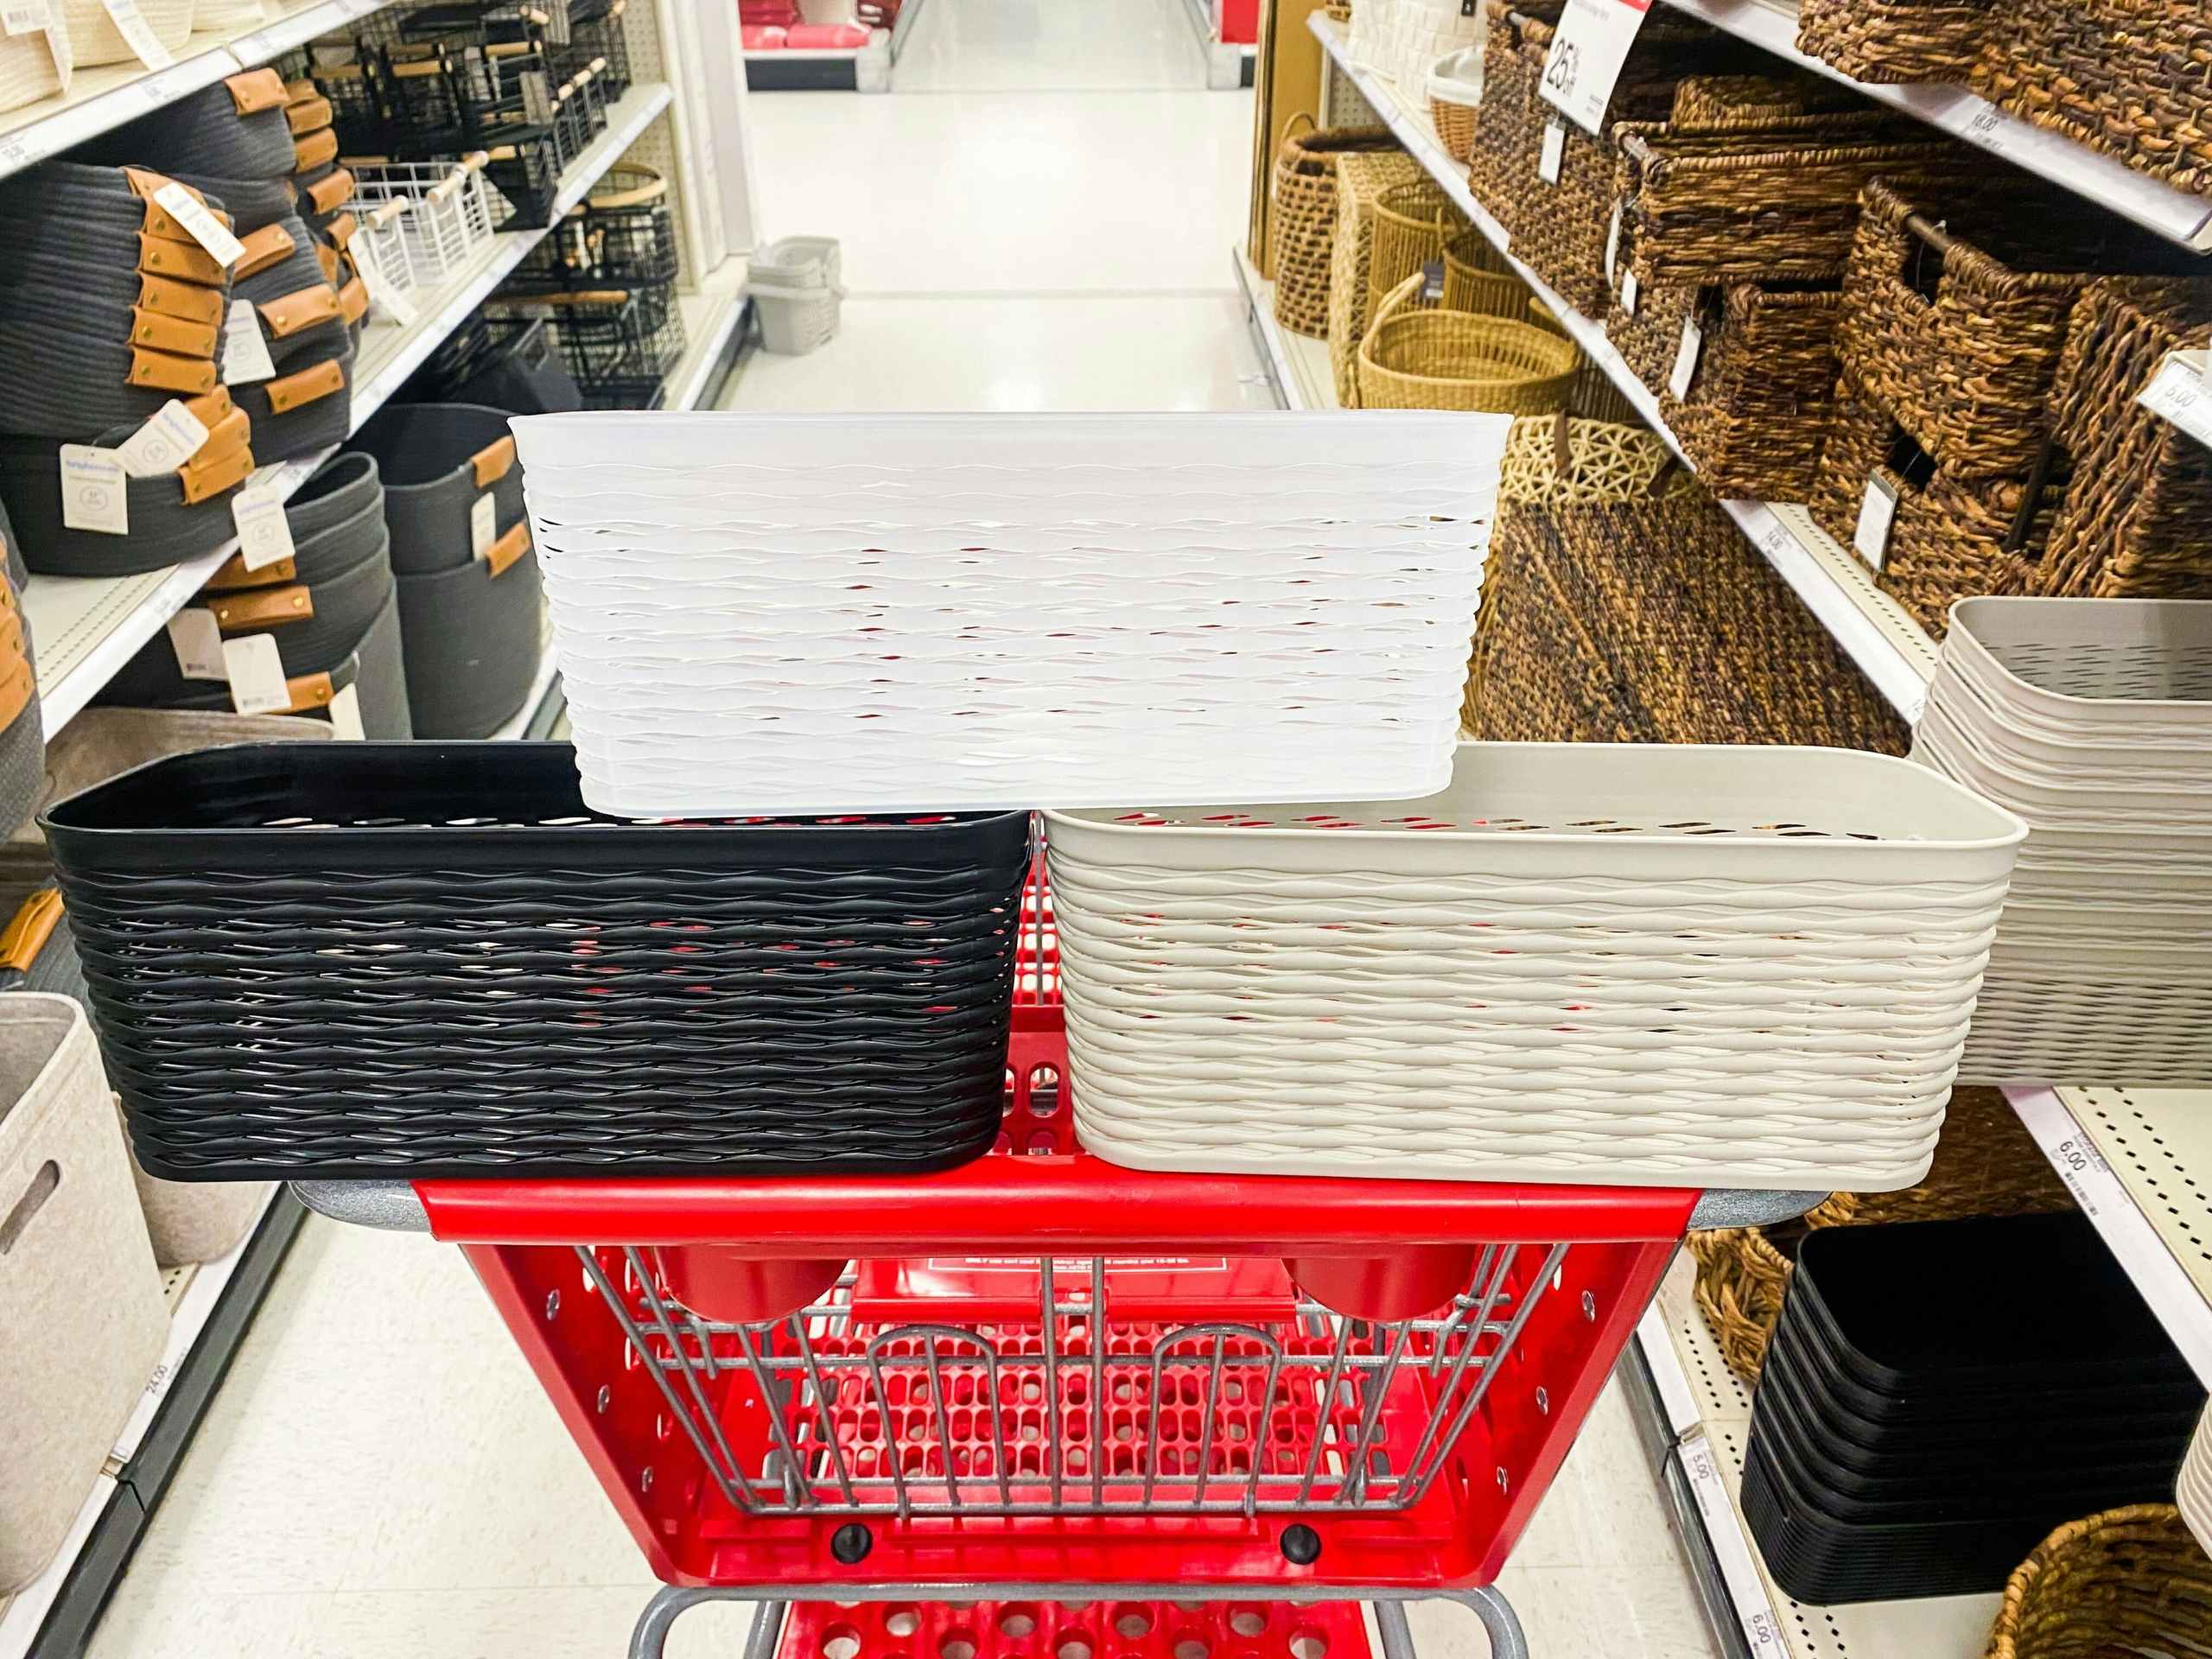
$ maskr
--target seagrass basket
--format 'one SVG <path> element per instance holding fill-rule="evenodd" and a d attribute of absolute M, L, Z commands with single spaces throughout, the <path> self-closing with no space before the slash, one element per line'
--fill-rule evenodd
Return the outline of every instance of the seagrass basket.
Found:
<path fill-rule="evenodd" d="M 1376 196 L 1371 211 L 1371 245 L 1368 270 L 1368 307 L 1370 316 L 1386 296 L 1433 262 L 1442 260 L 1446 242 L 1467 227 L 1467 222 L 1440 187 L 1426 176 L 1386 187 Z"/>
<path fill-rule="evenodd" d="M 1274 313 L 1282 327 L 1315 338 L 1325 335 L 1329 317 L 1329 285 L 1337 208 L 1337 163 L 1343 155 L 1396 149 L 1396 139 L 1383 127 L 1294 130 L 1298 122 L 1313 120 L 1301 110 L 1290 118 L 1274 162 L 1269 219 L 1269 270 L 1274 286 Z"/>
<path fill-rule="evenodd" d="M 1563 407 L 1582 360 L 1574 343 L 1526 323 L 1470 313 L 1414 308 L 1414 302 L 1423 278 L 1418 270 L 1379 302 L 1358 355 L 1358 380 L 1362 407 L 1435 409 L 1521 415 L 1550 413 Z"/>
<path fill-rule="evenodd" d="M 1441 302 L 1443 308 L 1497 316 L 1521 321 L 1530 321 L 1529 308 L 1535 302 L 1533 290 L 1511 270 L 1505 258 L 1480 231 L 1471 227 L 1454 234 L 1443 248 L 1444 283 Z"/>
<path fill-rule="evenodd" d="M 1958 83 L 1969 79 L 1981 48 L 1984 33 L 1996 9 L 1990 0 L 1800 0 L 1796 42 L 1798 50 L 1861 82 L 1878 84 Z"/>
<path fill-rule="evenodd" d="M 1372 249 L 1374 202 L 1383 188 L 1422 177 L 1420 164 L 1402 150 L 1348 153 L 1339 157 L 1337 168 L 1338 207 L 1332 243 L 1327 331 L 1332 375 L 1339 407 L 1357 407 L 1357 359 L 1368 321 L 1369 268 Z"/>
<path fill-rule="evenodd" d="M 2102 1659 L 2122 1654 L 2196 1654 L 2212 1648 L 2212 1561 L 2171 1504 L 2140 1504 L 2104 1511 L 2058 1528 L 2012 1573 L 1984 1659 Z"/>
<path fill-rule="evenodd" d="M 1509 0 L 1483 0 L 1486 31 L 1483 51 L 1483 93 L 1466 160 L 1471 192 L 1516 241 L 1526 232 L 1534 175 L 1523 167 L 1523 158 L 1535 155 L 1544 123 L 1553 110 L 1538 95 L 1541 73 L 1554 25 L 1564 3 L 1512 5 Z"/>
<path fill-rule="evenodd" d="M 1680 337 L 1657 392 L 1663 421 L 1681 442 L 1706 486 L 1722 499 L 1802 499 L 1813 483 L 1833 409 L 1837 372 L 1834 337 L 1842 296 L 1831 285 L 1732 284 L 1719 291 L 1717 304 L 1701 300 L 1692 320 L 1699 331 L 1686 350 Z"/>

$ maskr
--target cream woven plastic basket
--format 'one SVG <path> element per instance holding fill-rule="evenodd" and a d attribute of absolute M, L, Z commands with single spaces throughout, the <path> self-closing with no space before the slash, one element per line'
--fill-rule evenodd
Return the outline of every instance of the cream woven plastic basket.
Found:
<path fill-rule="evenodd" d="M 1422 795 L 1446 782 L 1507 421 L 1459 414 L 854 416 L 633 413 L 544 416 L 514 421 L 587 801 L 620 817 L 951 809 L 1179 800 L 1229 787 L 1250 799 Z"/>
<path fill-rule="evenodd" d="M 2183 1519 L 2200 1545 L 2212 1553 L 2212 1408 L 2208 1408 L 2194 1433 L 2177 1478 L 2176 1501 Z"/>
<path fill-rule="evenodd" d="M 1902 1188 L 1925 1173 L 2024 825 L 1948 780 L 1889 756 L 1827 749 L 1462 743 L 1451 786 L 1421 802 L 1047 814 L 1047 854 L 1059 928 L 1076 1128 L 1088 1151 L 1131 1166 L 1195 1171 L 1843 1190 Z"/>

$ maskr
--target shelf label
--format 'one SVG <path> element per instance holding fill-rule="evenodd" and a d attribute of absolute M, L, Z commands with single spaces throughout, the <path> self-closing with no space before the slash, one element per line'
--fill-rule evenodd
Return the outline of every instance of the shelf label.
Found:
<path fill-rule="evenodd" d="M 264 337 L 256 305 L 239 297 L 230 303 L 224 321 L 220 373 L 225 386 L 244 385 L 273 378 L 276 372 Z"/>
<path fill-rule="evenodd" d="M 1555 186 L 1559 183 L 1561 171 L 1566 130 L 1564 124 L 1555 118 L 1547 124 L 1541 143 L 1539 167 L 1539 179 L 1548 185 Z"/>
<path fill-rule="evenodd" d="M 347 685 L 337 690 L 329 705 L 330 720 L 336 737 L 340 740 L 360 741 L 366 737 L 360 712 L 358 683 Z"/>
<path fill-rule="evenodd" d="M 226 270 L 236 263 L 245 253 L 244 245 L 213 215 L 212 212 L 181 184 L 171 183 L 156 191 L 153 199 Z"/>
<path fill-rule="evenodd" d="M 1786 1659 L 1787 1649 L 1751 1552 L 1751 1548 L 1726 1489 L 1707 1439 L 1700 1433 L 1684 1442 L 1679 1453 L 1686 1477 L 1753 1659 Z"/>
<path fill-rule="evenodd" d="M 1881 570 L 1898 501 L 1897 489 L 1876 473 L 1868 478 L 1853 532 L 1853 549 L 1874 571 Z"/>
<path fill-rule="evenodd" d="M 1543 98 L 1592 135 L 1601 137 L 1605 112 L 1627 56 L 1649 10 L 1650 0 L 1568 0 L 1547 55 L 1540 88 Z"/>
<path fill-rule="evenodd" d="M 169 619 L 167 628 L 181 674 L 188 678 L 220 683 L 227 678 L 219 627 L 213 609 L 201 607 L 183 609 Z"/>
<path fill-rule="evenodd" d="M 210 435 L 207 429 L 179 400 L 171 399 L 114 452 L 130 478 L 151 478 L 178 470 L 205 446 Z"/>
<path fill-rule="evenodd" d="M 470 527 L 473 557 L 478 560 L 486 560 L 497 539 L 496 500 L 493 492 L 486 491 L 479 495 L 472 506 L 470 513 Z"/>
<path fill-rule="evenodd" d="M 103 0 L 104 7 L 111 22 L 136 56 L 148 69 L 161 70 L 172 67 L 175 59 L 140 10 L 137 0 Z"/>
<path fill-rule="evenodd" d="M 62 444 L 58 450 L 64 527 L 103 534 L 128 535 L 129 528 L 126 469 L 118 452 L 90 445 Z"/>
<path fill-rule="evenodd" d="M 238 492 L 233 498 L 233 518 L 239 541 L 239 555 L 244 567 L 250 572 L 294 556 L 295 548 L 285 511 L 283 496 L 251 487 Z"/>
<path fill-rule="evenodd" d="M 277 645 L 273 634 L 257 633 L 223 641 L 221 652 L 236 713 L 248 715 L 289 712 L 291 701 Z"/>
<path fill-rule="evenodd" d="M 1640 285 L 1634 271 L 1630 271 L 1623 279 L 1619 291 L 1619 298 L 1624 314 L 1631 318 L 1636 317 L 1640 295 Z"/>
<path fill-rule="evenodd" d="M 1701 353 L 1702 332 L 1694 315 L 1685 318 L 1677 352 L 1668 383 L 1669 392 L 1677 402 L 1687 401 Z"/>
<path fill-rule="evenodd" d="M 2205 353 L 2170 352 L 2136 401 L 2201 443 L 2212 447 L 2212 391 L 2207 391 Z"/>

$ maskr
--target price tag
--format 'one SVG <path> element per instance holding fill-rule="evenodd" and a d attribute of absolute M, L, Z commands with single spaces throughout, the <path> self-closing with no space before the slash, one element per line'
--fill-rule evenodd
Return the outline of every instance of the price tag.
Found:
<path fill-rule="evenodd" d="M 1640 294 L 1640 285 L 1634 272 L 1630 270 L 1624 278 L 1619 289 L 1619 297 L 1624 314 L 1632 318 L 1637 315 Z"/>
<path fill-rule="evenodd" d="M 291 699 L 276 642 L 271 634 L 257 633 L 224 641 L 221 649 L 235 710 L 241 715 L 289 712 Z"/>
<path fill-rule="evenodd" d="M 51 16 L 48 0 L 8 0 L 8 3 L 0 6 L 0 26 L 8 35 L 14 36 L 45 30 L 51 26 Z"/>
<path fill-rule="evenodd" d="M 488 491 L 480 494 L 473 505 L 470 514 L 470 527 L 473 556 L 479 561 L 486 559 L 497 539 L 496 502 L 493 493 Z"/>
<path fill-rule="evenodd" d="M 209 430 L 178 400 L 171 399 L 114 452 L 129 477 L 149 478 L 176 471 L 207 442 Z"/>
<path fill-rule="evenodd" d="M 1432 304 L 1440 302 L 1443 296 L 1445 282 L 1444 263 L 1440 258 L 1427 262 L 1423 268 L 1423 280 L 1421 296 L 1424 302 Z"/>
<path fill-rule="evenodd" d="M 219 624 L 212 609 L 194 607 L 179 612 L 168 621 L 167 629 L 181 673 L 187 678 L 221 683 L 227 678 Z"/>
<path fill-rule="evenodd" d="M 136 56 L 148 69 L 159 70 L 172 67 L 175 59 L 140 10 L 136 0 L 103 0 L 104 8 L 114 26 Z"/>
<path fill-rule="evenodd" d="M 118 452 L 90 445 L 64 444 L 58 450 L 64 526 L 111 536 L 129 534 L 126 470 Z"/>
<path fill-rule="evenodd" d="M 1878 474 L 1868 478 L 1853 532 L 1853 549 L 1877 572 L 1882 569 L 1898 499 L 1897 489 Z"/>
<path fill-rule="evenodd" d="M 341 740 L 360 741 L 366 737 L 360 712 L 358 684 L 349 684 L 337 690 L 329 705 L 329 715 L 335 736 Z"/>
<path fill-rule="evenodd" d="M 214 217 L 209 209 L 181 184 L 171 183 L 156 191 L 153 199 L 219 264 L 226 270 L 244 256 L 244 245 Z"/>
<path fill-rule="evenodd" d="M 221 376 L 225 386 L 243 385 L 274 378 L 276 371 L 255 306 L 242 298 L 233 300 L 226 314 L 222 337 Z"/>
<path fill-rule="evenodd" d="M 383 270 L 377 251 L 364 237 L 356 236 L 349 249 L 372 307 L 389 321 L 402 327 L 411 325 L 416 316 L 412 302 L 398 293 Z"/>
<path fill-rule="evenodd" d="M 554 110 L 549 78 L 542 71 L 525 72 L 520 78 L 525 122 L 531 126 L 541 126 L 551 124 Z"/>
<path fill-rule="evenodd" d="M 1679 402 L 1688 398 L 1701 353 L 1702 332 L 1694 316 L 1685 317 L 1678 349 L 1668 384 L 1669 394 Z"/>
<path fill-rule="evenodd" d="M 2202 444 L 2212 446 L 2212 391 L 2208 391 L 2203 369 L 2197 353 L 2170 353 L 2136 400 Z"/>
<path fill-rule="evenodd" d="M 1605 271 L 1609 285 L 1617 283 L 1616 268 L 1622 228 L 1623 211 L 1621 203 L 1616 200 L 1610 219 L 1605 251 Z"/>
<path fill-rule="evenodd" d="M 1540 87 L 1542 97 L 1590 133 L 1601 137 L 1606 109 L 1627 55 L 1649 9 L 1650 0 L 1568 0 L 1548 49 Z"/>
<path fill-rule="evenodd" d="M 249 572 L 293 556 L 295 550 L 282 495 L 249 486 L 233 496 L 233 518 L 238 537 L 240 560 Z"/>
<path fill-rule="evenodd" d="M 1541 143 L 1539 168 L 1540 180 L 1546 184 L 1555 186 L 1560 182 L 1567 129 L 1562 123 L 1555 119 L 1547 124 Z"/>

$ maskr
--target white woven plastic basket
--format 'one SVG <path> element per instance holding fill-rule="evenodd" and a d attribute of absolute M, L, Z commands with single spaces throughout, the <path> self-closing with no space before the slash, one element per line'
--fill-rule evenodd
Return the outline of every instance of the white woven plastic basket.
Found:
<path fill-rule="evenodd" d="M 559 414 L 514 422 L 587 801 L 618 816 L 1001 807 L 1180 800 L 1225 790 L 1250 799 L 1422 795 L 1446 783 L 1507 419 L 1430 410 L 1383 413 L 921 416 Z"/>
<path fill-rule="evenodd" d="M 1465 743 L 1449 789 L 1421 802 L 1048 814 L 1047 853 L 1060 940 L 1076 1130 L 1087 1150 L 1134 1167 L 1224 1172 L 1841 1190 L 1902 1188 L 1925 1173 L 2024 825 L 1926 769 L 1873 753 L 1818 749 Z"/>
<path fill-rule="evenodd" d="M 2176 1501 L 2183 1518 L 2196 1539 L 2209 1552 L 2212 1552 L 2212 1408 L 2209 1408 L 2195 1432 L 2177 1478 Z"/>

